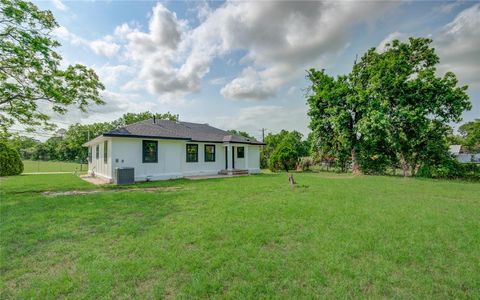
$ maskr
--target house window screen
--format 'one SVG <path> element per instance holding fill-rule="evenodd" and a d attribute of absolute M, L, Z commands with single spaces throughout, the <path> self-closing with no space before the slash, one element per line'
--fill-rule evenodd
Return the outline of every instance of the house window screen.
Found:
<path fill-rule="evenodd" d="M 186 147 L 186 161 L 189 162 L 198 162 L 198 145 L 196 144 L 187 144 Z"/>
<path fill-rule="evenodd" d="M 237 150 L 237 158 L 244 158 L 244 147 L 238 147 Z"/>
<path fill-rule="evenodd" d="M 205 162 L 215 162 L 215 145 L 205 145 Z"/>
<path fill-rule="evenodd" d="M 158 161 L 158 143 L 159 142 L 155 141 L 144 140 L 142 143 L 142 147 L 143 159 L 142 158 L 143 163 L 157 163 Z"/>

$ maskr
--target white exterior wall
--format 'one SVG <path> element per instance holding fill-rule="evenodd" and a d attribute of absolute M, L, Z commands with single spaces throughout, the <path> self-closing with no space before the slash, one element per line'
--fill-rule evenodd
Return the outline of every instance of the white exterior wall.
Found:
<path fill-rule="evenodd" d="M 92 150 L 92 154 L 91 159 L 88 164 L 88 173 L 94 173 L 99 176 L 109 180 L 113 179 L 112 178 L 112 155 L 111 157 L 112 149 L 112 139 L 106 139 L 94 144 L 90 146 Z M 108 144 L 107 147 L 107 163 L 105 163 L 104 158 L 104 143 L 106 140 Z M 96 150 L 98 145 L 99 147 L 99 154 L 97 160 L 97 154 Z"/>
<path fill-rule="evenodd" d="M 480 154 L 460 154 L 456 155 L 457 160 L 462 163 L 472 163 L 470 162 L 480 163 Z"/>
<path fill-rule="evenodd" d="M 181 161 L 182 165 L 182 176 L 208 175 L 213 175 L 218 174 L 219 170 L 225 169 L 225 148 L 222 143 L 207 143 L 187 142 L 183 142 Z M 186 162 L 186 144 L 198 144 L 198 162 Z M 205 162 L 205 149 L 204 145 L 215 145 L 215 162 Z"/>
<path fill-rule="evenodd" d="M 92 161 L 89 165 L 89 172 L 93 172 L 97 175 L 112 180 L 116 167 L 134 167 L 135 181 L 145 181 L 147 177 L 151 180 L 172 179 L 186 176 L 205 175 L 214 175 L 225 168 L 225 156 L 226 144 L 220 143 L 214 143 L 192 142 L 180 140 L 154 139 L 146 138 L 108 137 L 108 159 L 107 164 L 104 164 L 103 157 L 103 140 L 97 143 L 92 145 Z M 256 173 L 260 171 L 260 146 L 256 145 L 230 144 L 235 147 L 235 169 L 247 169 L 251 173 Z M 142 163 L 142 140 L 154 140 L 158 142 L 158 163 Z M 186 162 L 186 144 L 198 144 L 198 162 Z M 206 145 L 215 145 L 215 162 L 205 162 L 204 150 Z M 237 151 L 238 147 L 245 147 L 245 158 L 237 158 Z M 96 145 L 99 144 L 100 148 L 99 159 L 96 159 Z M 233 158 L 229 152 L 228 159 Z M 248 167 L 246 164 L 248 160 Z"/>
<path fill-rule="evenodd" d="M 248 169 L 250 173 L 259 173 L 260 171 L 260 147 L 262 146 L 256 145 L 248 145 L 248 154 L 246 148 L 245 152 L 245 156 L 249 155 L 248 156 Z"/>

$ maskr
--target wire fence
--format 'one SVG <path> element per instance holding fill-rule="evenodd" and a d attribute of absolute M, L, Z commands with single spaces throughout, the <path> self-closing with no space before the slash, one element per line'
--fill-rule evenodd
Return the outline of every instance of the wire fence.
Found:
<path fill-rule="evenodd" d="M 45 173 L 68 172 L 77 173 L 86 172 L 88 167 L 85 163 L 72 162 L 56 161 L 32 160 L 23 160 L 24 168 L 24 173 Z"/>

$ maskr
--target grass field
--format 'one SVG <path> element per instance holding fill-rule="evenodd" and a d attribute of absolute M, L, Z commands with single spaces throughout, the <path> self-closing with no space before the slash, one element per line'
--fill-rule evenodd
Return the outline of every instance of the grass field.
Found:
<path fill-rule="evenodd" d="M 67 162 L 55 161 L 38 161 L 24 160 L 24 173 L 47 172 L 72 172 L 81 170 L 86 171 L 88 165 L 84 164 L 82 166 L 78 163 Z"/>
<path fill-rule="evenodd" d="M 140 184 L 140 187 L 154 186 L 173 187 L 155 191 L 120 191 L 109 188 L 98 194 L 54 196 L 42 195 L 43 190 L 98 189 L 69 174 L 22 176 L 1 179 L 1 223 L 0 298 L 305 298 L 480 298 L 480 184 L 387 177 L 357 177 L 324 173 L 295 174 L 298 185 L 295 189 L 289 188 L 285 174 L 266 174 L 254 176 L 193 181 L 181 180 Z"/>

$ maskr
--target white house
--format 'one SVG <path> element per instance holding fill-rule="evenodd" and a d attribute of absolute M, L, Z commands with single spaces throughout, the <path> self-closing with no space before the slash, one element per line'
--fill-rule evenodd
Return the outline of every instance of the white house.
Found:
<path fill-rule="evenodd" d="M 188 176 L 245 173 L 256 173 L 260 171 L 260 146 L 264 144 L 256 140 L 232 134 L 205 124 L 150 119 L 107 132 L 84 144 L 88 149 L 88 172 L 112 182 L 117 167 L 134 167 L 135 181 L 170 179 Z"/>
<path fill-rule="evenodd" d="M 471 153 L 465 149 L 460 145 L 450 145 L 449 149 L 449 153 L 453 155 L 459 162 L 464 163 L 480 163 L 480 153 Z"/>

